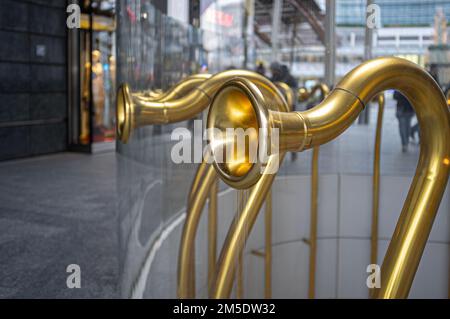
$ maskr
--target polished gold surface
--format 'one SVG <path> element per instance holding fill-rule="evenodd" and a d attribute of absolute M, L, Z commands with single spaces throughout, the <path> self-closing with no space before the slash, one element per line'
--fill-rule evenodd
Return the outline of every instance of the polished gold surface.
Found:
<path fill-rule="evenodd" d="M 214 147 L 225 147 L 221 159 L 216 155 L 215 159 L 221 171 L 230 176 L 241 177 L 249 173 L 253 166 L 250 156 L 250 143 L 256 145 L 259 137 L 258 132 L 258 117 L 248 96 L 242 91 L 233 87 L 227 87 L 220 91 L 216 98 L 222 101 L 217 112 L 221 114 L 226 114 L 226 117 L 220 116 L 211 119 L 214 123 L 214 127 L 219 129 L 224 132 L 220 139 L 226 144 L 210 144 Z M 234 146 L 235 143 L 234 136 L 231 136 L 232 140 L 227 141 L 226 130 L 230 128 L 234 129 L 241 128 L 245 131 L 249 129 L 255 129 L 249 133 L 249 137 L 245 142 L 245 152 L 238 152 L 231 149 L 228 145 Z M 228 154 L 228 152 L 233 152 L 233 154 Z"/>
<path fill-rule="evenodd" d="M 207 159 L 206 158 L 199 166 L 191 190 L 194 189 L 194 193 L 191 192 L 190 199 L 188 202 L 188 206 L 186 218 L 183 228 L 180 243 L 178 265 L 178 298 L 195 298 L 195 239 L 200 218 L 205 204 L 211 189 L 217 181 L 217 176 L 212 165 L 207 163 Z M 201 183 L 195 184 L 196 181 L 201 181 Z"/>
<path fill-rule="evenodd" d="M 236 268 L 236 261 L 243 250 L 250 231 L 255 222 L 258 213 L 270 190 L 275 174 L 262 174 L 260 170 L 270 172 L 281 163 L 284 157 L 284 151 L 280 153 L 270 154 L 265 165 L 258 160 L 254 163 L 249 163 L 251 168 L 244 174 L 240 172 L 236 175 L 232 170 L 224 171 L 218 163 L 214 162 L 215 167 L 226 183 L 240 189 L 247 189 L 254 185 L 244 208 L 234 220 L 219 258 L 214 290 L 212 297 L 218 298 L 223 297 L 229 297 L 233 285 Z M 257 108 L 253 111 L 243 108 L 247 114 L 242 115 L 238 117 L 239 121 L 244 117 L 252 120 L 256 117 L 258 123 L 267 123 L 269 112 L 286 112 L 290 109 L 285 100 L 273 95 L 280 94 L 277 90 L 269 90 L 260 83 L 256 84 L 247 79 L 239 78 L 231 80 L 224 85 L 222 91 L 227 93 L 223 95 L 217 94 L 213 100 L 214 109 L 209 111 L 207 127 L 219 130 L 222 134 L 210 134 L 208 138 L 211 145 L 226 145 L 230 142 L 221 140 L 227 127 L 224 123 L 232 123 L 229 118 L 236 118 L 231 110 L 236 109 L 228 102 L 232 98 L 227 95 L 236 95 L 241 99 L 245 97 L 241 93 L 246 93 L 245 106 L 251 101 L 251 105 L 264 105 L 264 107 Z M 238 158 L 236 162 L 233 166 L 241 165 L 242 158 Z M 257 146 L 267 149 L 269 144 Z M 268 143 L 270 139 L 263 139 L 263 143 Z M 213 157 L 215 150 L 213 146 Z M 288 135 L 287 140 L 291 141 Z M 263 126 L 268 129 L 268 125 Z"/>
<path fill-rule="evenodd" d="M 244 270 L 243 265 L 244 253 L 243 249 L 239 254 L 237 262 L 237 266 L 236 287 L 236 298 L 241 300 L 244 296 Z M 246 190 L 238 190 L 237 193 L 237 210 L 238 212 L 242 211 L 245 204 L 247 200 L 248 191 Z"/>
<path fill-rule="evenodd" d="M 378 233 L 379 211 L 379 204 L 380 182 L 380 163 L 381 145 L 382 129 L 382 125 L 385 103 L 385 99 L 384 94 L 379 94 L 377 98 L 378 106 L 378 112 L 376 128 L 374 150 L 373 174 L 372 191 L 373 191 L 372 198 L 372 213 L 371 236 L 371 256 L 370 258 L 371 264 L 377 264 L 378 256 Z"/>
<path fill-rule="evenodd" d="M 218 180 L 216 179 L 213 183 L 210 190 L 209 200 L 208 215 L 208 294 L 210 294 L 212 290 L 214 275 L 216 270 L 217 254 L 217 232 L 218 228 L 217 213 L 218 187 Z"/>
<path fill-rule="evenodd" d="M 205 80 L 199 85 L 190 88 L 189 92 L 181 97 L 172 98 L 168 100 L 157 101 L 145 98 L 140 95 L 133 94 L 127 84 L 123 84 L 118 88 L 116 109 L 117 117 L 117 135 L 120 141 L 126 143 L 135 129 L 147 125 L 172 123 L 190 119 L 197 115 L 209 106 L 211 98 L 224 83 L 229 80 L 238 77 L 246 78 L 259 85 L 262 91 L 278 92 L 277 87 L 269 80 L 257 73 L 244 70 L 232 70 L 219 73 Z M 275 94 L 274 96 L 280 104 L 284 103 L 284 97 L 280 94 Z"/>
<path fill-rule="evenodd" d="M 316 270 L 317 248 L 317 235 L 318 213 L 318 203 L 319 181 L 319 155 L 320 149 L 318 145 L 313 148 L 312 160 L 311 179 L 311 200 L 310 223 L 310 233 L 308 242 L 310 250 L 309 253 L 309 275 L 308 294 L 308 298 L 313 299 L 315 298 L 315 284 Z"/>
<path fill-rule="evenodd" d="M 450 113 L 443 93 L 432 77 L 416 64 L 399 58 L 379 58 L 364 63 L 346 75 L 324 101 L 312 109 L 302 112 L 283 113 L 282 110 L 272 110 L 277 107 L 272 103 L 267 103 L 258 86 L 251 85 L 241 79 L 234 79 L 223 86 L 232 94 L 230 87 L 235 87 L 240 93 L 244 92 L 252 103 L 260 128 L 271 129 L 280 128 L 280 153 L 270 155 L 266 170 L 280 163 L 285 151 L 298 151 L 327 143 L 340 135 L 351 125 L 373 96 L 388 89 L 395 89 L 405 95 L 412 104 L 416 112 L 421 132 L 421 150 L 417 170 L 382 265 L 381 272 L 382 287 L 373 293 L 375 298 L 403 298 L 407 297 L 448 180 L 450 160 Z M 226 183 L 242 188 L 255 185 L 245 208 L 233 223 L 229 231 L 220 255 L 213 294 L 214 298 L 225 298 L 230 296 L 235 270 L 234 262 L 244 246 L 275 175 L 248 170 L 244 175 L 228 175 L 215 163 L 219 175 Z M 219 123 L 216 118 L 222 117 L 224 121 L 228 121 L 226 109 L 224 110 L 219 92 L 212 102 L 208 117 L 208 129 Z M 260 139 L 257 147 L 266 147 L 272 142 L 270 135 L 264 139 Z M 220 137 L 210 135 L 209 139 L 211 143 L 226 144 Z M 252 167 L 262 163 L 251 163 Z M 219 132 L 225 128 L 219 126 Z"/>
<path fill-rule="evenodd" d="M 214 182 L 213 181 L 216 177 L 214 170 L 211 165 L 207 164 L 207 158 L 199 167 L 193 182 L 189 196 L 189 200 L 188 211 L 182 234 L 180 247 L 178 269 L 178 298 L 195 298 L 195 285 L 193 284 L 195 276 L 195 264 L 193 260 L 195 253 L 195 239 L 197 230 L 203 207 L 205 203 L 207 195 L 205 193 L 209 188 L 204 186 Z M 253 72 L 241 71 L 228 71 L 215 75 L 216 79 L 211 79 L 210 84 L 210 90 L 214 92 L 219 89 L 221 82 L 229 78 L 233 78 L 238 74 L 250 79 L 259 86 L 264 95 L 269 96 L 272 104 L 286 106 L 284 110 L 288 110 L 286 103 L 284 98 L 275 85 L 263 77 Z M 245 115 L 245 110 L 235 109 L 231 114 L 235 120 L 241 120 L 242 126 L 252 120 L 252 116 Z M 244 166 L 234 165 L 229 168 L 234 173 L 239 174 L 247 168 Z M 238 99 L 243 97 L 238 95 Z M 204 85 L 208 86 L 205 81 Z"/>

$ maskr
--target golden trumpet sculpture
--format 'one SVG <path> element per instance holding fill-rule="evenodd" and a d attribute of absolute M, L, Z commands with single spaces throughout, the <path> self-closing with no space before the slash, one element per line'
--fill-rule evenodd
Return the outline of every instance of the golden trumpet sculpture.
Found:
<path fill-rule="evenodd" d="M 145 125 L 152 124 L 152 119 L 142 119 L 141 116 L 149 116 L 145 112 L 141 112 L 143 105 L 150 103 L 154 106 L 161 106 L 162 111 L 165 103 L 182 98 L 197 87 L 203 82 L 212 76 L 208 74 L 196 74 L 188 77 L 182 80 L 166 92 L 161 92 L 158 94 L 149 94 L 145 92 L 139 92 L 131 93 L 127 84 L 123 84 L 118 91 L 116 111 L 118 120 L 117 125 L 117 136 L 123 143 L 127 143 L 133 130 L 138 127 L 135 123 L 149 123 Z M 193 200 L 194 195 L 200 194 L 203 201 L 202 208 L 209 195 L 208 236 L 208 261 L 210 269 L 210 274 L 213 274 L 216 261 L 217 215 L 217 205 L 218 179 L 211 165 L 204 163 L 198 167 L 197 173 L 191 185 L 191 191 L 188 197 L 188 209 L 198 207 L 197 202 Z M 185 117 L 180 119 L 178 116 L 176 120 L 186 120 L 196 116 L 197 113 L 184 112 Z M 195 276 L 191 276 L 190 288 L 195 289 Z M 205 182 L 205 172 L 210 179 L 210 183 Z M 204 111 L 202 108 L 197 108 L 198 112 Z M 174 120 L 169 118 L 167 124 Z M 192 253 L 193 258 L 195 255 L 195 249 Z M 208 280 L 213 280 L 211 275 Z"/>
<path fill-rule="evenodd" d="M 371 60 L 360 65 L 344 77 L 322 103 L 312 109 L 302 112 L 286 112 L 286 105 L 273 103 L 272 95 L 259 84 L 245 79 L 235 78 L 224 84 L 214 97 L 209 111 L 207 127 L 219 130 L 208 132 L 214 160 L 213 164 L 221 179 L 230 186 L 241 189 L 253 186 L 247 204 L 230 228 L 220 255 L 212 296 L 217 299 L 230 297 L 235 270 L 235 262 L 242 251 L 263 202 L 274 179 L 272 169 L 280 164 L 286 151 L 300 151 L 324 144 L 336 138 L 348 128 L 374 96 L 388 89 L 398 90 L 411 102 L 416 112 L 421 132 L 421 151 L 415 175 L 381 268 L 381 288 L 373 292 L 373 298 L 407 298 L 411 286 L 448 180 L 450 163 L 450 113 L 443 93 L 432 77 L 416 64 L 403 59 L 391 57 Z M 228 146 L 234 147 L 233 142 L 225 139 L 223 134 L 227 128 L 254 128 L 272 132 L 279 129 L 279 152 L 271 153 L 266 164 L 257 159 L 253 163 L 247 155 L 224 162 L 219 149 Z M 273 142 L 271 134 L 261 136 L 251 136 L 249 143 L 255 143 L 259 149 L 268 150 Z"/>
<path fill-rule="evenodd" d="M 209 106 L 213 96 L 221 87 L 223 83 L 237 77 L 244 78 L 258 84 L 266 95 L 271 97 L 273 103 L 279 105 L 286 105 L 286 101 L 276 86 L 266 78 L 254 72 L 241 70 L 232 70 L 219 73 L 201 82 L 189 85 L 189 89 L 184 90 L 184 95 L 178 94 L 171 99 L 153 99 L 131 92 L 127 84 L 123 84 L 118 90 L 117 101 L 117 136 L 124 144 L 128 141 L 133 131 L 137 128 L 148 125 L 170 123 L 186 120 L 195 116 Z M 178 278 L 178 297 L 183 298 L 195 298 L 195 237 L 201 213 L 207 199 L 209 191 L 217 177 L 213 167 L 204 160 L 199 167 L 191 188 L 191 192 L 189 196 L 187 217 L 183 227 L 182 239 L 180 247 Z M 214 258 L 214 247 L 210 246 L 209 268 L 214 270 L 215 264 L 211 263 Z M 209 237 L 213 236 L 214 230 L 210 230 Z M 187 86 L 186 82 L 181 81 L 183 85 Z"/>
<path fill-rule="evenodd" d="M 207 199 L 208 190 L 216 183 L 217 175 L 213 166 L 209 164 L 210 160 L 206 155 L 197 171 L 190 192 L 188 210 L 186 220 L 184 224 L 180 242 L 178 266 L 178 290 L 177 294 L 179 298 L 195 298 L 195 240 L 202 212 Z M 243 78 L 254 81 L 262 86 L 265 93 L 275 105 L 283 105 L 283 110 L 289 110 L 289 106 L 282 95 L 289 96 L 290 88 L 279 83 L 275 85 L 264 77 L 252 72 L 240 70 L 233 70 L 220 73 L 214 76 L 202 85 L 208 90 L 217 90 L 220 88 L 216 84 L 219 79 L 224 77 L 233 79 L 240 75 Z M 208 284 L 210 296 L 212 292 L 214 275 L 216 271 L 216 263 L 215 244 L 217 231 L 217 227 L 208 227 L 208 243 L 209 247 L 208 264 Z M 266 254 L 265 265 L 271 264 L 271 254 Z M 212 88 L 208 88 L 207 82 L 211 82 Z M 270 281 L 266 276 L 267 287 Z"/>
<path fill-rule="evenodd" d="M 310 246 L 309 265 L 309 275 L 308 298 L 312 299 L 315 298 L 315 281 L 316 271 L 317 249 L 317 235 L 318 213 L 318 203 L 319 181 L 319 146 L 315 146 L 313 150 L 311 165 L 311 197 L 310 220 L 310 236 L 306 243 Z M 320 91 L 320 100 L 322 100 L 329 94 L 330 90 L 328 86 L 323 83 L 316 84 L 309 92 L 306 88 L 299 89 L 299 101 L 303 102 L 308 100 L 315 95 L 316 92 Z"/>

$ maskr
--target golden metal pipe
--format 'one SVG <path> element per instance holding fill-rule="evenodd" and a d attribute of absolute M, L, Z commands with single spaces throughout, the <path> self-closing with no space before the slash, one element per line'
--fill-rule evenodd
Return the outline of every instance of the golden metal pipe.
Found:
<path fill-rule="evenodd" d="M 319 147 L 315 146 L 313 149 L 312 160 L 311 185 L 311 200 L 310 223 L 310 235 L 309 242 L 310 251 L 309 258 L 309 277 L 308 296 L 311 300 L 315 298 L 315 283 L 316 269 L 317 247 L 317 235 L 318 213 L 318 204 L 319 172 L 318 174 L 319 166 Z"/>
<path fill-rule="evenodd" d="M 270 189 L 275 176 L 274 174 L 261 174 L 261 171 L 271 172 L 284 159 L 284 152 L 270 155 L 264 169 L 262 163 L 256 163 L 242 167 L 248 171 L 240 177 L 238 173 L 243 171 L 239 166 L 239 159 L 236 166 L 228 166 L 216 158 L 213 164 L 219 173 L 231 177 L 222 179 L 231 186 L 240 189 L 248 188 L 253 185 L 248 201 L 239 216 L 236 216 L 232 224 L 232 228 L 238 231 L 229 231 L 218 262 L 219 269 L 216 273 L 215 288 L 212 296 L 216 298 L 230 296 L 236 268 L 235 261 L 244 247 L 250 231 L 255 221 L 258 213 Z M 230 85 L 225 85 L 222 91 L 214 97 L 214 101 L 225 101 L 224 105 L 218 103 L 216 109 L 208 113 L 208 128 L 220 128 L 225 130 L 231 127 L 239 127 L 243 125 L 251 128 L 261 121 L 265 123 L 266 110 L 253 111 L 249 104 L 250 100 L 267 103 L 267 108 L 276 111 L 288 111 L 289 107 L 286 103 L 282 104 L 275 103 L 271 93 L 266 90 L 261 92 L 260 85 L 245 79 L 240 78 L 230 81 Z M 213 156 L 217 156 L 214 147 L 225 143 L 217 140 L 215 134 L 211 135 L 212 129 L 209 133 L 209 141 L 213 147 Z M 255 95 L 248 96 L 245 90 L 248 86 L 257 91 Z M 250 136 L 248 143 L 254 142 L 255 136 Z M 259 183 L 252 182 L 255 178 L 259 179 Z M 245 179 L 251 175 L 250 182 Z M 229 248 L 224 254 L 225 246 Z"/>
<path fill-rule="evenodd" d="M 217 232 L 218 228 L 217 221 L 217 205 L 218 181 L 216 178 L 211 187 L 209 198 L 208 217 L 208 294 L 212 291 L 213 284 L 213 280 L 216 269 L 217 255 Z"/>
<path fill-rule="evenodd" d="M 244 295 L 244 250 L 242 250 L 238 256 L 237 265 L 236 288 L 236 298 L 239 299 L 243 299 Z M 246 189 L 244 190 L 238 190 L 237 195 L 237 210 L 238 212 L 242 211 L 248 199 L 248 190 Z M 242 241 L 245 239 L 241 239 Z"/>
<path fill-rule="evenodd" d="M 266 167 L 258 160 L 254 163 L 248 163 L 249 158 L 237 158 L 225 163 L 217 162 L 216 149 L 220 145 L 226 145 L 230 142 L 222 140 L 223 135 L 209 134 L 209 141 L 213 146 L 214 166 L 220 177 L 228 184 L 237 188 L 244 188 L 254 185 L 249 201 L 240 216 L 236 218 L 229 231 L 220 255 L 213 297 L 218 298 L 229 297 L 236 267 L 233 262 L 239 254 L 255 221 L 262 203 L 274 178 L 274 174 L 264 174 L 268 170 L 279 164 L 285 151 L 299 151 L 321 145 L 332 140 L 341 134 L 351 125 L 373 96 L 388 89 L 395 89 L 405 95 L 415 108 L 421 131 L 421 150 L 417 170 L 382 265 L 381 273 L 382 287 L 373 295 L 378 298 L 405 298 L 408 294 L 448 180 L 450 160 L 450 113 L 441 90 L 432 77 L 419 66 L 403 59 L 393 57 L 376 59 L 365 62 L 346 75 L 324 101 L 312 109 L 302 112 L 293 112 L 287 113 L 273 110 L 275 106 L 267 101 L 257 86 L 243 79 L 235 79 L 226 83 L 215 96 L 208 115 L 208 128 L 214 128 L 222 132 L 228 127 L 255 127 L 273 131 L 279 128 L 280 154 L 270 154 Z M 264 138 L 252 140 L 262 149 L 268 149 L 272 142 L 270 135 Z M 233 117 L 233 109 L 241 109 L 238 117 Z M 239 238 L 245 238 L 244 242 L 239 242 Z"/>
<path fill-rule="evenodd" d="M 379 210 L 379 203 L 380 181 L 380 159 L 381 149 L 382 127 L 383 116 L 384 112 L 385 100 L 384 94 L 378 94 L 378 112 L 376 129 L 374 149 L 373 177 L 372 212 L 371 237 L 371 259 L 370 257 L 371 264 L 377 264 L 378 254 L 378 232 Z"/>
<path fill-rule="evenodd" d="M 174 123 L 192 118 L 209 106 L 212 97 L 222 85 L 225 82 L 236 77 L 242 77 L 259 84 L 262 90 L 270 92 L 278 91 L 275 85 L 262 75 L 254 72 L 243 70 L 231 70 L 218 73 L 204 81 L 199 85 L 194 87 L 185 95 L 180 98 L 163 101 L 157 101 L 147 100 L 132 93 L 127 84 L 122 84 L 118 89 L 116 105 L 117 131 L 118 138 L 124 143 L 126 143 L 135 129 L 145 125 Z M 285 103 L 282 93 L 273 96 L 281 104 Z"/>
<path fill-rule="evenodd" d="M 200 178 L 203 182 L 199 186 L 195 193 L 191 198 L 188 204 L 188 210 L 182 232 L 179 250 L 178 273 L 178 297 L 183 299 L 195 297 L 195 237 L 202 212 L 210 191 L 217 179 L 217 176 L 212 165 L 208 164 L 206 159 L 204 160 L 198 169 L 197 174 L 201 174 Z"/>
<path fill-rule="evenodd" d="M 203 207 L 205 203 L 207 187 L 205 188 L 204 184 L 212 183 L 214 169 L 211 165 L 207 164 L 208 159 L 204 159 L 203 163 L 199 167 L 193 182 L 189 196 L 189 203 L 193 203 L 188 206 L 188 211 L 181 238 L 178 266 L 178 298 L 195 298 L 195 287 L 189 284 L 189 278 L 195 277 L 195 264 L 191 259 L 194 255 L 196 234 Z M 281 105 L 285 106 L 286 102 L 281 93 L 273 83 L 256 73 L 245 71 L 233 70 L 235 71 L 227 71 L 216 75 L 201 85 L 206 92 L 214 92 L 218 90 L 222 82 L 240 75 L 246 79 L 250 79 L 260 85 L 262 93 L 270 97 L 274 105 Z M 123 107 L 137 108 L 130 103 L 124 103 Z M 123 98 L 130 97 L 130 93 L 124 93 Z M 202 109 L 203 105 L 197 105 L 196 109 Z M 184 111 L 184 106 L 179 110 Z M 127 90 L 126 85 L 123 90 Z M 189 94 L 198 94 L 194 92 Z M 144 120 L 149 122 L 149 119 Z M 150 113 L 149 111 L 146 116 Z"/>
<path fill-rule="evenodd" d="M 259 181 L 253 188 L 250 194 L 249 199 L 239 216 L 235 218 L 230 229 L 227 236 L 219 258 L 216 274 L 215 284 L 212 297 L 215 298 L 228 298 L 231 292 L 234 275 L 236 269 L 235 262 L 236 258 L 244 248 L 248 236 L 256 220 L 257 214 L 261 208 L 275 178 L 275 174 L 264 174 Z M 281 159 L 277 156 L 270 157 L 268 163 L 270 168 L 282 161 L 284 154 L 282 154 Z"/>

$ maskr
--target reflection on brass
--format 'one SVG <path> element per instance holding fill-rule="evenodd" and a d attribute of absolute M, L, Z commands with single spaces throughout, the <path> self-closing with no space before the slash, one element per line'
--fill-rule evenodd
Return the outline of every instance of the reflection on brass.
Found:
<path fill-rule="evenodd" d="M 146 98 L 150 98 L 152 100 L 157 100 L 162 97 L 162 96 L 164 93 L 162 89 L 154 89 L 156 90 L 152 90 L 141 92 L 137 92 L 135 95 L 138 97 Z"/>
<path fill-rule="evenodd" d="M 450 114 L 444 95 L 435 81 L 428 73 L 415 64 L 406 60 L 394 57 L 374 59 L 362 64 L 345 76 L 323 102 L 309 110 L 301 112 L 285 112 L 276 109 L 276 104 L 268 102 L 268 96 L 261 92 L 260 86 L 244 79 L 234 79 L 226 83 L 214 98 L 208 116 L 207 128 L 215 128 L 222 131 L 229 127 L 253 127 L 280 130 L 280 154 L 270 154 L 266 167 L 258 160 L 254 163 L 248 163 L 246 158 L 236 158 L 226 163 L 218 163 L 214 160 L 214 167 L 225 183 L 237 188 L 247 188 L 253 186 L 247 205 L 231 225 L 220 255 L 213 294 L 214 298 L 226 298 L 230 296 L 235 270 L 235 261 L 241 252 L 253 226 L 264 199 L 276 174 L 263 174 L 274 165 L 281 163 L 285 151 L 300 151 L 324 144 L 336 138 L 351 125 L 373 96 L 388 89 L 395 89 L 404 94 L 413 105 L 419 122 L 421 135 L 421 150 L 417 170 L 381 268 L 381 288 L 373 292 L 373 298 L 407 298 L 411 286 L 448 180 L 450 160 Z M 226 145 L 227 141 L 220 140 L 221 134 L 209 134 L 209 142 L 213 145 Z M 267 149 L 271 142 L 270 135 L 265 138 L 256 140 L 258 147 Z M 229 110 L 239 109 L 241 113 L 238 117 Z M 213 147 L 213 157 L 217 149 Z"/>
<path fill-rule="evenodd" d="M 322 99 L 329 94 L 330 90 L 328 86 L 324 83 L 318 83 L 309 90 L 305 88 L 300 88 L 298 92 L 298 98 L 299 102 L 305 102 L 313 97 L 316 93 L 316 92 L 320 92 L 320 100 L 324 100 Z"/>
<path fill-rule="evenodd" d="M 309 262 L 309 275 L 308 298 L 313 299 L 315 298 L 315 281 L 316 271 L 317 249 L 317 234 L 318 212 L 319 175 L 319 153 L 320 149 L 319 146 L 314 146 L 313 150 L 311 166 L 311 196 L 310 219 L 310 235 L 307 241 L 310 249 Z M 312 98 L 318 90 L 320 93 L 320 100 L 323 101 L 330 91 L 329 87 L 323 83 L 316 84 L 310 91 L 303 88 L 299 90 L 299 101 L 303 102 Z"/>
<path fill-rule="evenodd" d="M 143 101 L 153 101 L 164 102 L 181 98 L 187 94 L 206 80 L 212 76 L 209 74 L 196 74 L 187 77 L 183 79 L 165 92 L 159 89 L 153 91 L 141 92 L 135 92 L 133 96 L 142 98 Z"/>
<path fill-rule="evenodd" d="M 190 119 L 197 115 L 209 106 L 212 97 L 223 84 L 225 82 L 236 77 L 243 77 L 261 85 L 262 90 L 272 93 L 278 90 L 275 85 L 266 78 L 257 73 L 243 70 L 231 70 L 219 73 L 202 82 L 202 83 L 191 88 L 188 93 L 181 97 L 168 100 L 156 101 L 144 98 L 141 94 L 137 95 L 130 91 L 128 84 L 122 84 L 119 89 L 117 95 L 117 105 L 116 109 L 117 127 L 117 137 L 124 143 L 126 143 L 134 129 L 147 125 L 172 123 Z M 284 103 L 284 98 L 279 94 L 275 94 L 278 103 Z"/>
<path fill-rule="evenodd" d="M 211 165 L 204 161 L 199 167 L 191 186 L 191 190 L 188 196 L 188 212 L 183 231 L 183 238 L 192 239 L 190 243 L 182 241 L 190 249 L 183 249 L 183 245 L 180 245 L 179 259 L 184 262 L 186 271 L 178 267 L 179 273 L 178 277 L 179 283 L 178 296 L 188 298 L 195 297 L 195 234 L 198 221 L 195 217 L 199 218 L 209 194 L 210 198 L 209 208 L 208 263 L 211 274 L 208 274 L 208 282 L 212 280 L 215 264 L 216 254 L 216 239 L 217 233 L 215 229 L 217 224 L 217 176 Z M 116 110 L 117 120 L 117 136 L 123 143 L 127 142 L 133 129 L 139 126 L 163 123 L 161 117 L 167 115 L 164 109 L 165 105 L 182 105 L 180 101 L 188 101 L 183 98 L 212 76 L 208 74 L 198 74 L 185 78 L 166 92 L 139 92 L 131 93 L 128 84 L 124 84 L 118 89 Z M 179 112 L 184 112 L 185 120 L 194 117 L 204 109 L 193 105 L 187 104 L 179 108 Z M 196 108 L 194 112 L 186 111 L 190 108 Z M 151 107 L 160 107 L 157 110 Z M 157 111 L 163 111 L 162 115 Z M 148 105 L 152 106 L 146 109 Z"/>
<path fill-rule="evenodd" d="M 373 174 L 372 201 L 372 213 L 371 236 L 371 256 L 370 258 L 371 264 L 377 264 L 378 254 L 378 233 L 379 211 L 379 203 L 380 181 L 380 161 L 381 147 L 382 125 L 384 110 L 385 103 L 385 99 L 384 94 L 379 94 L 377 98 L 378 106 L 378 112 L 375 137 L 374 152 Z"/>

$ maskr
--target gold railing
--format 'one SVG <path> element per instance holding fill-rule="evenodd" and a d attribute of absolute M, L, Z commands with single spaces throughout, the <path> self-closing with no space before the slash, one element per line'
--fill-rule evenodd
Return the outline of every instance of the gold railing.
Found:
<path fill-rule="evenodd" d="M 214 128 L 223 133 L 229 127 L 253 128 L 271 130 L 277 128 L 280 132 L 280 152 L 271 154 L 267 163 L 256 162 L 249 163 L 247 158 L 239 158 L 223 163 L 215 157 L 214 166 L 222 180 L 230 186 L 241 189 L 253 186 L 248 202 L 240 215 L 236 217 L 230 228 L 220 255 L 212 297 L 219 298 L 229 297 L 235 272 L 235 262 L 242 251 L 263 202 L 276 175 L 264 173 L 281 164 L 285 151 L 300 151 L 324 144 L 336 138 L 350 126 L 373 96 L 387 89 L 395 89 L 405 95 L 415 108 L 421 131 L 421 151 L 415 176 L 383 262 L 381 270 L 382 287 L 373 292 L 373 296 L 380 298 L 403 298 L 407 297 L 427 240 L 448 179 L 450 160 L 450 114 L 444 97 L 439 87 L 430 75 L 415 64 L 399 58 L 380 58 L 364 63 L 345 76 L 322 103 L 310 110 L 302 112 L 288 112 L 281 110 L 281 106 L 267 101 L 268 96 L 261 92 L 261 86 L 246 79 L 235 78 L 224 84 L 214 97 L 208 116 L 207 128 Z M 209 141 L 213 148 L 214 158 L 218 148 L 228 145 L 234 147 L 233 143 L 223 139 L 223 134 L 209 134 Z M 265 139 L 256 139 L 249 142 L 256 143 L 260 148 L 268 149 L 273 140 L 268 135 Z M 239 110 L 238 117 L 233 110 Z"/>
<path fill-rule="evenodd" d="M 375 297 L 388 298 L 406 297 L 408 293 L 416 271 L 447 181 L 450 163 L 450 141 L 444 138 L 450 134 L 450 115 L 442 93 L 432 78 L 418 66 L 399 58 L 381 58 L 364 63 L 346 76 L 322 103 L 310 110 L 303 112 L 290 112 L 286 99 L 270 81 L 252 72 L 236 70 L 223 72 L 203 80 L 191 89 L 162 100 L 165 93 L 152 97 L 131 93 L 126 84 L 119 89 L 117 101 L 118 138 L 126 143 L 135 128 L 146 125 L 176 122 L 191 118 L 203 110 L 213 101 L 208 117 L 208 128 L 215 128 L 222 131 L 228 127 L 278 128 L 280 132 L 280 150 L 269 156 L 267 163 L 249 163 L 247 157 L 228 162 L 217 162 L 215 148 L 212 149 L 213 165 L 208 164 L 207 159 L 200 165 L 189 196 L 187 218 L 184 226 L 180 248 L 178 279 L 178 296 L 182 298 L 195 298 L 195 236 L 202 209 L 211 190 L 208 229 L 208 286 L 211 296 L 217 298 L 229 297 L 238 260 L 264 200 L 268 198 L 266 209 L 266 282 L 265 295 L 270 297 L 271 250 L 271 231 L 269 227 L 272 213 L 269 193 L 275 174 L 264 173 L 281 164 L 286 151 L 300 151 L 317 147 L 335 138 L 344 132 L 374 95 L 387 89 L 395 89 L 401 92 L 412 102 L 417 114 L 421 131 L 421 154 L 414 179 L 382 266 L 382 287 L 374 293 Z M 232 224 L 217 263 L 216 259 L 217 231 L 217 175 L 227 184 L 238 189 L 252 188 L 248 202 Z M 374 195 L 373 220 L 377 219 L 375 200 L 379 193 L 379 174 L 376 181 L 374 164 Z M 211 134 L 208 142 L 215 147 L 231 143 Z M 262 141 L 255 141 L 259 147 L 266 149 L 272 144 L 268 135 Z M 376 223 L 372 223 L 372 261 L 377 252 L 373 245 L 376 235 Z"/>

